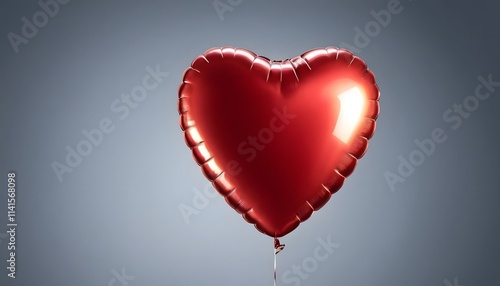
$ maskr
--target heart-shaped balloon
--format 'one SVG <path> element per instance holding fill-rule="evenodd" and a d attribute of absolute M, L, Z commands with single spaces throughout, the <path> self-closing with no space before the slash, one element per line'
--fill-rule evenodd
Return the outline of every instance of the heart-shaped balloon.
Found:
<path fill-rule="evenodd" d="M 244 49 L 226 47 L 211 49 L 195 59 L 190 67 L 185 72 L 179 90 L 179 103 L 180 123 L 187 144 L 192 150 L 195 159 L 216 189 L 237 212 L 242 214 L 246 221 L 255 225 L 258 230 L 272 237 L 280 237 L 290 232 L 324 205 L 335 192 L 340 189 L 346 177 L 352 173 L 359 158 L 363 157 L 375 128 L 375 120 L 379 112 L 379 92 L 374 76 L 363 61 L 348 51 L 332 47 L 312 50 L 292 59 L 280 61 L 272 61 Z"/>

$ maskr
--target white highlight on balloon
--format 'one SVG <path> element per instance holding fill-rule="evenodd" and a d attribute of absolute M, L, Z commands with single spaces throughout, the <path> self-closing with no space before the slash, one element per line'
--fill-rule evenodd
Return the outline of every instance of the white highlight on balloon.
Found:
<path fill-rule="evenodd" d="M 338 120 L 333 132 L 333 135 L 340 139 L 342 141 L 347 144 L 355 129 L 360 118 L 364 105 L 364 99 L 361 91 L 356 86 L 338 95 L 340 102 L 340 111 Z"/>

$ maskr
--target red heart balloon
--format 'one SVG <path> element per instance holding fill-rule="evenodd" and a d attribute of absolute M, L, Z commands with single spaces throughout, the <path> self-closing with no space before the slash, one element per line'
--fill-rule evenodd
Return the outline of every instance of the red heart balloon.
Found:
<path fill-rule="evenodd" d="M 348 51 L 333 47 L 312 50 L 292 59 L 272 62 L 245 49 L 226 47 L 211 49 L 195 59 L 190 67 L 185 72 L 179 90 L 179 105 L 180 123 L 187 144 L 192 150 L 195 160 L 202 168 L 203 173 L 231 206 L 260 231 L 272 237 L 280 237 L 290 232 L 324 205 L 335 192 L 340 189 L 346 177 L 352 173 L 359 158 L 364 154 L 375 128 L 375 120 L 379 112 L 379 91 L 373 75 L 362 60 Z"/>

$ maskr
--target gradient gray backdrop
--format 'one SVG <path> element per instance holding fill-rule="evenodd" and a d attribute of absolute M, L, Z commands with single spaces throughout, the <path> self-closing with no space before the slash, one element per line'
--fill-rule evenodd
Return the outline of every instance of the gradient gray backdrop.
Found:
<path fill-rule="evenodd" d="M 245 0 L 220 18 L 211 1 L 70 1 L 16 53 L 6 36 L 10 32 L 21 34 L 22 17 L 30 18 L 41 9 L 37 2 L 6 0 L 1 3 L 0 126 L 1 150 L 0 173 L 0 285 L 108 285 L 123 286 L 166 285 L 272 285 L 272 239 L 258 232 L 219 197 L 209 199 L 209 205 L 186 223 L 178 209 L 181 204 L 192 205 L 195 189 L 202 190 L 207 183 L 185 144 L 178 124 L 177 91 L 183 72 L 197 55 L 214 46 L 240 46 L 272 59 L 288 59 L 312 48 L 354 43 L 355 27 L 363 28 L 373 17 L 369 12 L 387 9 L 388 0 L 366 1 Z M 278 257 L 278 284 L 284 286 L 283 273 L 313 255 L 318 238 L 330 238 L 341 246 L 299 285 L 391 286 L 452 285 L 483 285 L 500 285 L 499 128 L 500 88 L 454 131 L 442 118 L 443 112 L 473 94 L 479 77 L 491 75 L 500 82 L 500 6 L 498 1 L 400 1 L 403 8 L 358 54 L 375 74 L 381 91 L 381 109 L 377 129 L 368 151 L 342 189 L 318 212 L 281 241 L 288 245 Z M 406 156 L 417 147 L 413 140 L 428 138 L 434 128 L 443 128 L 449 138 L 393 192 L 382 175 L 387 171 L 396 172 L 399 155 Z M 80 131 L 96 128 L 102 118 L 110 118 L 116 127 L 72 173 L 65 173 L 60 183 L 51 166 L 54 161 L 64 163 L 67 145 L 74 148 L 84 137 Z M 6 277 L 7 171 L 17 171 L 18 184 L 17 279 Z M 110 108 L 111 102 L 141 83 L 148 65 L 170 74 L 122 121 Z M 135 278 L 121 281 L 115 275 L 123 270 Z"/>

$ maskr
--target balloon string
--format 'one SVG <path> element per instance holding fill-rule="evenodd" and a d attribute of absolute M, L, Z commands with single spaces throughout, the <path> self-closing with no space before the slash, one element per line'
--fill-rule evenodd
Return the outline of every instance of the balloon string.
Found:
<path fill-rule="evenodd" d="M 276 256 L 277 258 L 277 254 L 283 250 L 285 246 L 285 244 L 280 244 L 279 240 L 275 237 L 274 240 L 274 277 L 274 286 L 276 286 L 277 271 L 276 268 L 277 270 L 276 264 L 277 266 L 276 260 L 277 262 Z"/>
<path fill-rule="evenodd" d="M 276 286 L 276 275 L 277 277 L 276 270 L 276 254 L 278 253 L 274 252 L 274 286 Z"/>

